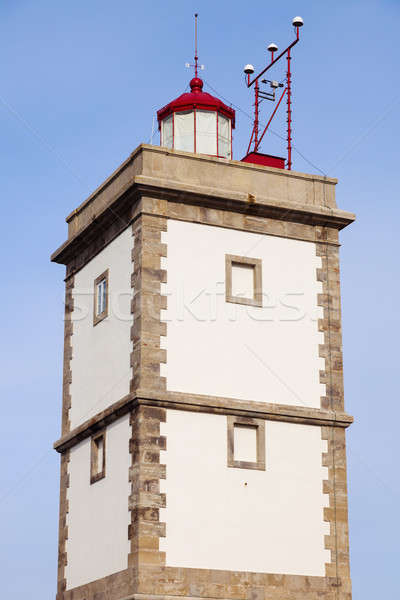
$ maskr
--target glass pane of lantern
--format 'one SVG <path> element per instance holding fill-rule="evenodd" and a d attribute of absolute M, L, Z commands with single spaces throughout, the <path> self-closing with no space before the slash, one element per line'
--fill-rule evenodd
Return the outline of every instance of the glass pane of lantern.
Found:
<path fill-rule="evenodd" d="M 216 112 L 204 110 L 196 110 L 196 152 L 213 155 L 217 155 L 216 120 Z"/>
<path fill-rule="evenodd" d="M 218 113 L 218 155 L 227 158 L 231 158 L 231 141 L 230 120 L 226 117 Z"/>
<path fill-rule="evenodd" d="M 172 148 L 173 144 L 173 115 L 170 115 L 170 116 L 163 120 L 162 123 L 162 146 Z"/>
<path fill-rule="evenodd" d="M 194 152 L 194 111 L 186 111 L 184 112 L 178 112 L 174 114 L 174 148 L 180 150 Z"/>

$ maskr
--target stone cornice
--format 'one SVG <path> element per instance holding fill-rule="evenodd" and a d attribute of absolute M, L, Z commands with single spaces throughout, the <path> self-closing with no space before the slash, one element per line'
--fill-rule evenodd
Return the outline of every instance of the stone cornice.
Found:
<path fill-rule="evenodd" d="M 127 395 L 106 409 L 80 425 L 54 443 L 54 448 L 59 452 L 63 452 L 91 435 L 96 431 L 113 422 L 137 406 L 144 405 L 181 410 L 238 416 L 321 426 L 332 426 L 346 428 L 353 422 L 353 417 L 346 413 L 302 406 L 296 406 L 239 400 L 235 399 L 175 392 L 159 392 L 143 390 L 139 390 L 135 393 Z"/>
<path fill-rule="evenodd" d="M 132 223 L 133 206 L 138 195 L 134 196 L 131 183 L 129 184 L 118 197 L 97 216 L 93 218 L 92 222 L 84 228 L 76 233 L 71 235 L 60 247 L 51 254 L 50 261 L 65 265 L 91 241 L 101 236 L 104 231 L 112 224 L 117 224 L 115 236 Z"/>
<path fill-rule="evenodd" d="M 67 217 L 69 228 L 69 238 L 51 256 L 51 261 L 67 264 L 87 246 L 88 241 L 100 237 L 106 228 L 122 229 L 130 224 L 134 211 L 134 206 L 140 198 L 146 196 L 181 204 L 221 210 L 231 214 L 244 214 L 248 216 L 340 229 L 351 223 L 355 218 L 354 214 L 336 208 L 334 197 L 334 188 L 336 180 L 315 175 L 311 175 L 190 153 L 169 150 L 154 146 L 140 145 L 130 156 L 95 192 Z"/>
<path fill-rule="evenodd" d="M 341 229 L 355 221 L 355 214 L 339 209 L 292 202 L 279 201 L 267 196 L 253 196 L 248 193 L 238 192 L 225 189 L 217 189 L 210 187 L 178 183 L 173 180 L 160 179 L 155 177 L 140 175 L 135 177 L 135 184 L 140 194 L 187 204 L 195 204 L 222 210 L 251 214 L 255 216 L 285 220 L 316 225 L 332 227 Z"/>
<path fill-rule="evenodd" d="M 87 246 L 88 241 L 102 234 L 105 228 L 113 223 L 119 225 L 120 231 L 129 225 L 134 217 L 134 206 L 140 197 L 147 196 L 178 203 L 200 206 L 260 218 L 273 219 L 317 226 L 324 226 L 337 229 L 341 229 L 353 222 L 355 218 L 354 214 L 339 209 L 295 203 L 279 202 L 264 196 L 254 200 L 242 193 L 220 190 L 217 194 L 214 189 L 201 186 L 182 184 L 172 181 L 161 180 L 154 177 L 142 176 L 137 176 L 131 184 L 124 187 L 122 195 L 117 198 L 98 215 L 92 222 L 61 245 L 51 256 L 51 261 L 63 264 L 67 264 L 82 248 Z"/>

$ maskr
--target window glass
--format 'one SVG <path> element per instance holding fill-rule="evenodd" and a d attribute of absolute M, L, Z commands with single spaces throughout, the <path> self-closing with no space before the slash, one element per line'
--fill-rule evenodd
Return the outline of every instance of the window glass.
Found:
<path fill-rule="evenodd" d="M 218 156 L 226 158 L 231 158 L 231 124 L 230 120 L 226 117 L 218 113 Z"/>
<path fill-rule="evenodd" d="M 170 115 L 170 116 L 163 120 L 162 123 L 162 146 L 172 148 L 173 146 L 173 115 Z"/>
<path fill-rule="evenodd" d="M 102 273 L 94 280 L 93 297 L 93 325 L 95 326 L 108 316 L 108 312 L 109 280 L 109 269 Z"/>
<path fill-rule="evenodd" d="M 98 283 L 97 288 L 97 315 L 99 315 L 105 311 L 106 309 L 107 284 L 106 279 L 104 279 Z"/>
<path fill-rule="evenodd" d="M 174 148 L 180 150 L 194 152 L 194 111 L 185 111 L 183 112 L 178 112 L 174 114 Z"/>
<path fill-rule="evenodd" d="M 213 111 L 200 110 L 196 110 L 196 152 L 213 155 L 217 155 L 217 139 L 216 132 L 217 120 L 216 121 L 217 113 Z"/>

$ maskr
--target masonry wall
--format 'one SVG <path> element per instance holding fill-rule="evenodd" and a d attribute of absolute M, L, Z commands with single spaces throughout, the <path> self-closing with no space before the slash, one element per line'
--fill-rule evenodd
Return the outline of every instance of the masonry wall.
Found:
<path fill-rule="evenodd" d="M 70 387 L 71 405 L 69 417 L 72 429 L 129 393 L 129 386 L 132 370 L 130 366 L 131 341 L 130 334 L 132 319 L 130 303 L 132 296 L 131 282 L 132 262 L 131 252 L 133 245 L 132 229 L 128 227 L 79 271 L 75 274 L 73 294 L 73 310 L 71 316 L 73 331 L 71 342 L 72 348 L 71 372 L 72 378 Z M 94 280 L 107 269 L 109 273 L 109 315 L 95 326 L 93 323 Z"/>
<path fill-rule="evenodd" d="M 318 331 L 318 318 L 323 317 L 322 308 L 317 306 L 317 294 L 322 293 L 322 283 L 317 281 L 317 270 L 322 264 L 314 243 L 169 219 L 167 232 L 163 233 L 163 241 L 167 243 L 168 255 L 164 265 L 167 269 L 167 282 L 161 291 L 167 295 L 167 310 L 162 311 L 162 319 L 167 322 L 167 336 L 162 342 L 167 351 L 167 364 L 162 366 L 162 373 L 167 379 L 167 390 L 173 391 L 319 408 L 321 396 L 325 396 L 325 386 L 319 383 L 319 371 L 325 368 L 325 360 L 319 357 L 319 344 L 323 344 L 323 334 Z M 249 306 L 227 303 L 225 299 L 225 254 L 262 259 L 263 307 Z"/>
<path fill-rule="evenodd" d="M 128 509 L 128 499 L 130 494 L 129 471 L 130 462 L 129 441 L 131 434 L 128 414 L 106 428 L 106 469 L 104 478 L 92 484 L 90 482 L 90 470 L 91 458 L 90 454 L 91 438 L 87 439 L 70 449 L 68 501 L 69 509 L 67 517 L 68 536 L 66 547 L 68 559 L 65 571 L 67 589 L 71 589 L 127 568 L 129 548 L 128 531 L 130 516 Z"/>
<path fill-rule="evenodd" d="M 335 208 L 334 180 L 151 147 L 141 147 L 69 217 L 69 239 L 52 257 L 67 266 L 62 438 L 55 445 L 62 454 L 61 466 L 58 600 L 120 600 L 134 595 L 249 600 L 350 600 L 345 445 L 344 429 L 352 420 L 343 412 L 338 231 L 355 217 Z M 226 254 L 262 262 L 262 306 L 226 302 Z M 93 327 L 93 281 L 108 268 L 110 279 L 110 315 Z M 90 437 L 106 427 L 106 477 L 90 485 Z M 258 432 L 265 423 L 265 461 L 259 457 L 259 436 L 252 430 L 232 434 L 239 456 L 232 461 L 257 462 L 255 469 L 231 464 L 232 423 L 240 417 Z M 252 282 L 245 269 L 232 284 L 232 296 Z M 103 410 L 118 400 L 118 406 L 107 412 Z"/>
<path fill-rule="evenodd" d="M 279 422 L 266 422 L 265 438 L 266 448 L 266 470 L 255 470 L 227 467 L 227 416 L 168 410 L 166 420 L 161 429 L 167 439 L 167 450 L 161 453 L 160 460 L 166 464 L 167 478 L 162 482 L 167 498 L 166 508 L 161 510 L 160 519 L 166 523 L 166 538 L 160 538 L 160 550 L 166 551 L 166 566 L 188 568 L 316 576 L 325 576 L 325 563 L 330 562 L 330 552 L 324 548 L 324 535 L 329 534 L 329 524 L 324 521 L 324 507 L 328 505 L 329 497 L 323 493 L 323 480 L 327 478 L 327 468 L 322 466 L 322 454 L 326 449 L 326 442 L 321 440 L 321 427 Z"/>

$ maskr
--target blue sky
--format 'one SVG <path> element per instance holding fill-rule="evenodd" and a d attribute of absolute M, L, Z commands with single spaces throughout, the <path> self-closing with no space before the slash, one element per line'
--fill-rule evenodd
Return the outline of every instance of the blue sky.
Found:
<path fill-rule="evenodd" d="M 185 90 L 191 75 L 183 65 L 193 57 L 193 12 L 199 11 L 199 52 L 205 81 L 244 112 L 238 111 L 234 143 L 234 158 L 243 157 L 250 131 L 251 96 L 243 82 L 242 69 L 247 61 L 261 67 L 266 45 L 273 41 L 283 48 L 292 37 L 291 18 L 299 13 L 305 19 L 301 43 L 295 48 L 293 90 L 294 143 L 301 153 L 322 171 L 339 178 L 337 198 L 340 207 L 357 213 L 358 221 L 341 234 L 345 388 L 346 408 L 357 419 L 348 432 L 351 560 L 354 598 L 368 600 L 399 594 L 397 566 L 399 528 L 398 423 L 400 416 L 398 383 L 395 375 L 398 368 L 398 235 L 395 225 L 400 214 L 397 180 L 400 100 L 398 26 L 400 10 L 399 1 L 269 2 L 154 1 L 143 3 L 124 0 L 102 1 L 3 0 L 0 4 L 1 83 L 0 88 L 0 186 L 2 202 L 1 270 L 2 366 L 0 517 L 1 528 L 0 565 L 3 595 L 9 600 L 54 598 L 57 563 L 58 455 L 50 448 L 60 429 L 63 322 L 63 268 L 49 263 L 49 254 L 66 238 L 65 216 L 117 167 L 140 142 L 149 142 L 155 111 Z M 262 151 L 283 154 L 282 140 L 270 133 L 265 139 Z M 319 172 L 295 153 L 294 170 Z M 282 134 L 283 120 L 273 123 L 273 130 Z"/>

